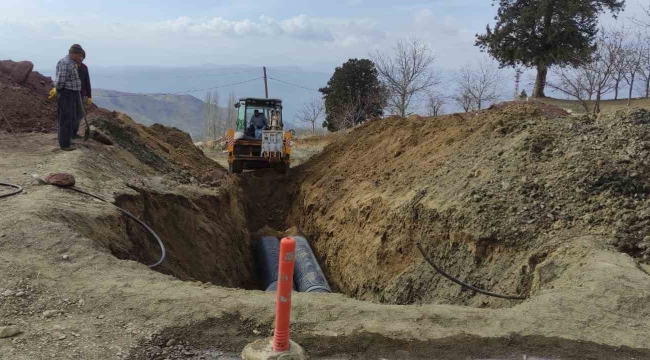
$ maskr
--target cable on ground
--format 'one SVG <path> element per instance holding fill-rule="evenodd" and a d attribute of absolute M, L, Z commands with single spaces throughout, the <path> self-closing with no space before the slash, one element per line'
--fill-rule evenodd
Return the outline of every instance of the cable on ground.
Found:
<path fill-rule="evenodd" d="M 148 266 L 149 268 L 153 268 L 158 266 L 162 264 L 166 257 L 166 250 L 164 245 L 162 241 L 158 235 L 147 225 L 136 217 L 125 210 L 96 195 L 87 192 L 82 190 L 75 187 L 68 187 L 68 189 L 72 190 L 79 193 L 92 197 L 99 200 L 110 204 L 114 206 L 124 214 L 136 222 L 154 236 L 158 243 L 160 247 L 161 251 L 161 256 L 159 260 L 154 264 Z"/>
<path fill-rule="evenodd" d="M 484 290 L 463 282 L 451 276 L 435 264 L 426 254 L 420 243 L 418 241 L 417 247 L 425 260 L 440 274 L 451 281 L 465 288 L 488 296 L 506 299 L 517 300 L 525 300 L 527 297 L 519 296 L 505 295 L 491 292 Z"/>
<path fill-rule="evenodd" d="M 21 186 L 13 184 L 5 183 L 0 183 L 0 186 L 5 186 L 17 189 L 13 191 L 13 192 L 5 194 L 0 194 L 0 198 L 4 198 L 19 194 L 20 193 L 24 190 L 23 189 Z"/>

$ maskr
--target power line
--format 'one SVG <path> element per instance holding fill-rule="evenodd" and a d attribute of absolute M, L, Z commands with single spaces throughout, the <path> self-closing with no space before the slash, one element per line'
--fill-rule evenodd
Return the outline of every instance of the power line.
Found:
<path fill-rule="evenodd" d="M 167 78 L 173 79 L 194 78 L 198 78 L 214 76 L 224 76 L 241 74 L 245 73 L 249 73 L 252 71 L 257 71 L 257 69 L 250 69 L 248 70 L 240 71 L 236 72 L 224 73 L 208 73 L 197 75 L 185 76 L 181 76 L 169 77 Z M 94 75 L 94 77 L 104 78 L 111 79 L 120 79 L 124 78 L 135 77 L 131 75 L 127 76 L 110 76 Z M 153 75 L 149 77 L 158 77 Z"/>
<path fill-rule="evenodd" d="M 277 78 L 269 77 L 269 79 L 273 80 L 289 85 L 300 88 L 312 91 L 319 92 L 321 91 L 314 89 L 291 83 L 289 82 L 278 79 Z"/>
<path fill-rule="evenodd" d="M 268 69 L 280 72 L 288 72 L 302 74 L 313 74 L 317 75 L 328 76 L 328 74 L 324 72 L 312 72 L 296 70 L 284 69 L 282 69 L 270 67 Z"/>
<path fill-rule="evenodd" d="M 134 96 L 155 96 L 174 95 L 190 93 L 216 89 L 233 86 L 242 84 L 247 83 L 258 80 L 263 79 L 263 77 L 260 77 L 252 79 L 235 83 L 218 86 L 207 88 L 190 90 L 172 93 L 166 93 L 144 94 L 130 94 L 112 95 L 114 96 L 108 95 L 99 95 L 95 97 L 112 98 Z"/>

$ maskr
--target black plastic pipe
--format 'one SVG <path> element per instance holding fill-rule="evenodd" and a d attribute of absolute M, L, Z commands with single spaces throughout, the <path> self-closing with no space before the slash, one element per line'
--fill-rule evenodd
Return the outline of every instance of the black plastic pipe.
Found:
<path fill-rule="evenodd" d="M 258 240 L 256 247 L 255 256 L 258 269 L 262 282 L 262 288 L 266 291 L 276 291 L 277 287 L 279 267 L 280 240 L 276 237 L 266 236 Z"/>
<path fill-rule="evenodd" d="M 312 292 L 331 293 L 332 291 L 325 277 L 307 240 L 303 237 L 294 237 L 296 244 L 295 264 L 294 275 L 294 284 L 299 292 Z"/>

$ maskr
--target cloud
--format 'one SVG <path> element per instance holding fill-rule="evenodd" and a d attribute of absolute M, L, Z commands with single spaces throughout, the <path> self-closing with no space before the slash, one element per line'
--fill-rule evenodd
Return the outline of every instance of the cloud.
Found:
<path fill-rule="evenodd" d="M 240 20 L 230 20 L 219 17 L 208 19 L 194 19 L 187 17 L 181 17 L 155 24 L 154 28 L 173 34 L 195 36 L 232 37 L 265 37 L 269 38 L 282 37 L 306 41 L 314 41 L 338 45 L 343 47 L 352 46 L 361 42 L 381 39 L 384 35 L 383 31 L 378 30 L 377 25 L 374 21 L 363 19 L 320 18 L 304 15 L 299 15 L 289 18 L 280 20 L 263 15 L 254 22 L 248 19 Z"/>

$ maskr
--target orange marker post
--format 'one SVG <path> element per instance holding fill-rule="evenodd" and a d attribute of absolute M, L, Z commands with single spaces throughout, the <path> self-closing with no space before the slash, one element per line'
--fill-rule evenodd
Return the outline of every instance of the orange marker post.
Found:
<path fill-rule="evenodd" d="M 283 352 L 289 350 L 290 330 L 291 296 L 293 288 L 293 277 L 295 261 L 295 240 L 292 238 L 285 238 L 281 240 L 280 250 L 279 267 L 278 282 L 276 300 L 276 315 L 273 342 L 273 350 L 276 352 Z"/>

